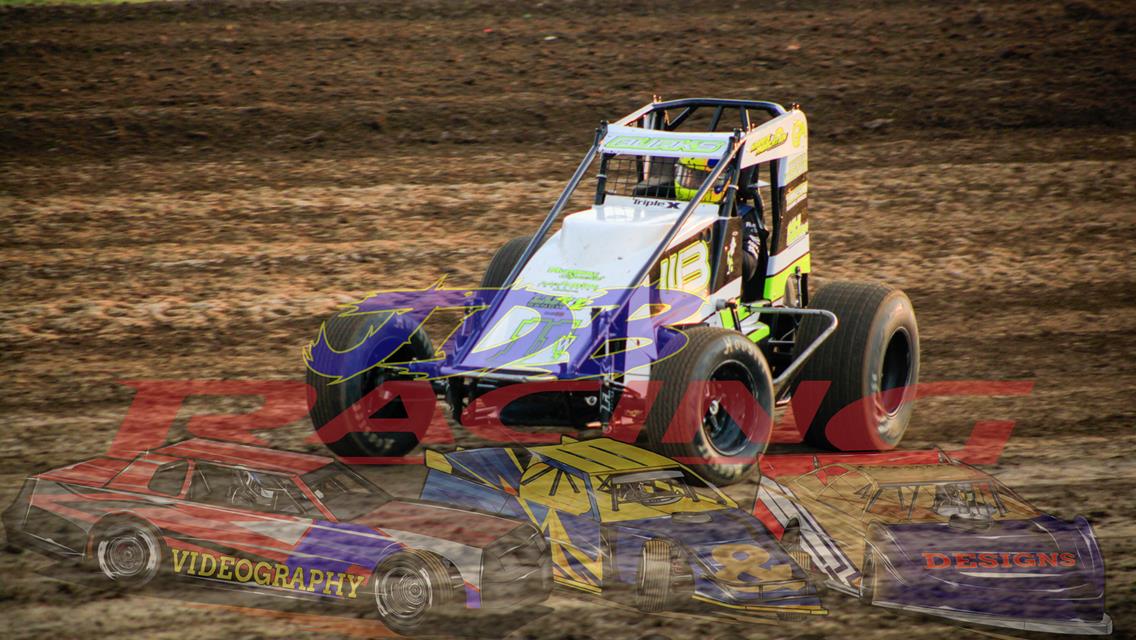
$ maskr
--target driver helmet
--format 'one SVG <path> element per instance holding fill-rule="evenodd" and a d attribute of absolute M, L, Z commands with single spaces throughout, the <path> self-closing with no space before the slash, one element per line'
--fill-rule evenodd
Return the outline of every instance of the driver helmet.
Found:
<path fill-rule="evenodd" d="M 696 158 L 682 158 L 677 161 L 675 172 L 675 195 L 678 200 L 687 201 L 693 199 L 697 192 L 718 162 L 718 159 Z M 719 203 L 725 195 L 727 177 L 724 172 L 703 198 L 702 203 Z"/>
<path fill-rule="evenodd" d="M 239 470 L 239 476 L 244 495 L 246 499 L 258 505 L 271 507 L 273 505 L 276 490 L 268 488 L 264 480 L 261 475 L 255 472 L 244 470 Z"/>

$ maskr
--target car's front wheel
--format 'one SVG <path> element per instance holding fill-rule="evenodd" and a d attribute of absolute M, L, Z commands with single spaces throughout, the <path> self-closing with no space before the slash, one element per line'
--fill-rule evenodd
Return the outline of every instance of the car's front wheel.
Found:
<path fill-rule="evenodd" d="M 125 521 L 110 524 L 98 531 L 92 543 L 93 558 L 98 568 L 105 577 L 117 584 L 129 587 L 139 587 L 148 583 L 156 577 L 161 569 L 166 549 L 158 533 L 150 526 L 139 522 Z"/>
<path fill-rule="evenodd" d="M 391 345 L 390 340 L 368 349 L 368 340 L 375 340 L 375 327 L 385 326 L 375 314 L 337 315 L 326 321 L 322 329 L 324 339 L 337 356 L 351 361 L 342 369 L 356 374 L 344 379 L 337 379 L 318 373 L 325 363 L 308 362 L 306 380 L 314 392 L 309 395 L 310 417 L 314 427 L 326 446 L 341 457 L 398 457 L 410 452 L 419 443 L 415 433 L 392 431 L 366 431 L 368 422 L 374 419 L 392 419 L 410 415 L 403 398 L 393 398 L 374 413 L 363 410 L 360 400 L 390 380 L 407 379 L 396 368 L 381 366 L 379 361 L 400 362 L 430 359 L 434 354 L 434 348 L 426 332 L 420 326 L 411 332 L 409 341 L 401 345 Z M 323 428 L 333 421 L 348 432 L 328 435 L 329 430 Z M 385 359 L 381 354 L 388 349 L 394 352 Z M 395 316 L 387 321 L 393 323 L 404 321 Z"/>
<path fill-rule="evenodd" d="M 503 286 L 508 276 L 519 260 L 532 239 L 532 236 L 519 236 L 511 239 L 498 248 L 487 267 L 481 282 L 481 288 L 499 288 Z"/>
<path fill-rule="evenodd" d="M 385 560 L 376 568 L 372 580 L 372 591 L 379 616 L 388 627 L 398 633 L 406 635 L 431 631 L 430 623 L 452 606 L 458 597 L 455 580 L 442 560 L 432 553 L 408 549 Z"/>
<path fill-rule="evenodd" d="M 756 467 L 758 458 L 765 450 L 771 433 L 774 396 L 770 370 L 763 355 L 756 345 L 738 332 L 714 327 L 694 327 L 685 331 L 687 342 L 677 353 L 653 365 L 650 379 L 662 383 L 646 423 L 647 439 L 653 449 L 667 456 L 690 464 L 703 478 L 720 485 L 731 484 L 742 480 Z"/>

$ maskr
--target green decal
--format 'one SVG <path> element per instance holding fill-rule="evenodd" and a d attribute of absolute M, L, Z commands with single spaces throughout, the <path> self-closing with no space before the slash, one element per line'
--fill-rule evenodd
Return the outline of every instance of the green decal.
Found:
<path fill-rule="evenodd" d="M 756 343 L 767 337 L 770 333 L 770 329 L 768 325 L 762 324 L 758 326 L 758 328 L 748 334 L 747 333 L 747 338 Z"/>
<path fill-rule="evenodd" d="M 765 136 L 754 141 L 749 150 L 750 153 L 756 155 L 776 147 L 784 143 L 788 138 L 788 136 L 782 127 L 778 127 L 775 131 Z"/>
<path fill-rule="evenodd" d="M 549 273 L 558 274 L 561 278 L 569 280 L 601 280 L 602 276 L 597 272 L 578 269 L 572 269 L 557 267 L 550 267 L 548 270 Z"/>
<path fill-rule="evenodd" d="M 789 277 L 795 274 L 797 268 L 799 267 L 802 274 L 811 272 L 811 252 L 806 254 L 775 275 L 767 276 L 765 281 L 764 298 L 768 300 L 777 300 L 784 297 L 785 288 Z"/>
<path fill-rule="evenodd" d="M 726 141 L 687 139 L 654 138 L 647 136 L 630 136 L 626 135 L 617 137 L 604 145 L 607 149 L 614 150 L 622 149 L 644 151 L 686 152 L 704 154 L 718 153 L 724 150 L 726 145 Z"/>

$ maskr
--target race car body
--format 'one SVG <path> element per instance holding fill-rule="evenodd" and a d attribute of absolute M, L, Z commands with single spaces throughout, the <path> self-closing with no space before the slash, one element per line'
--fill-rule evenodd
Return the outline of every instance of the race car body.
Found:
<path fill-rule="evenodd" d="M 679 607 L 697 601 L 740 611 L 804 615 L 825 613 L 806 577 L 753 517 L 738 509 L 733 501 L 681 464 L 637 447 L 603 438 L 577 442 L 568 437 L 560 444 L 527 449 L 489 448 L 448 453 L 427 452 L 429 470 L 421 498 L 531 521 L 541 529 L 551 545 L 555 580 L 562 585 L 596 594 L 620 594 L 633 590 L 636 604 L 647 611 Z"/>
<path fill-rule="evenodd" d="M 376 603 L 385 623 L 402 632 L 415 631 L 421 622 L 445 607 L 502 608 L 544 599 L 552 583 L 546 543 L 535 529 L 506 519 L 396 499 L 345 466 L 324 457 L 197 439 L 174 444 L 129 459 L 97 458 L 31 477 L 2 518 L 10 542 L 58 556 L 90 561 L 110 579 L 126 584 L 143 584 L 163 571 L 225 587 L 245 588 L 270 595 Z"/>
<path fill-rule="evenodd" d="M 859 597 L 868 604 L 946 617 L 954 620 L 1034 631 L 1082 634 L 1110 634 L 1112 621 L 1104 611 L 1104 565 L 1091 525 L 1082 517 L 1066 521 L 1041 513 L 993 477 L 973 467 L 947 458 L 940 464 L 877 466 L 831 464 L 797 477 L 761 478 L 754 512 L 791 552 L 807 555 L 829 587 Z"/>
<path fill-rule="evenodd" d="M 313 422 L 324 442 L 340 456 L 381 458 L 404 455 L 418 444 L 416 429 L 322 428 L 345 414 L 362 422 L 377 412 L 351 409 L 389 381 L 417 380 L 447 401 L 455 420 L 468 427 L 479 427 L 478 401 L 500 390 L 511 400 L 491 416 L 512 427 L 568 426 L 612 432 L 613 421 L 624 419 L 645 433 L 645 447 L 691 465 L 699 475 L 720 485 L 738 482 L 752 472 L 767 443 L 776 402 L 787 400 L 802 379 L 833 382 L 803 436 L 818 446 L 849 450 L 886 450 L 896 447 L 910 418 L 919 366 L 918 333 L 911 301 L 897 288 L 859 282 L 830 283 L 812 295 L 808 286 L 812 265 L 809 225 L 807 116 L 799 109 L 765 101 L 691 98 L 652 102 L 614 122 L 601 124 L 584 159 L 535 233 L 506 240 L 491 259 L 478 290 L 437 287 L 415 292 L 377 292 L 329 318 L 304 352 Z M 423 325 L 442 316 L 432 309 L 460 310 L 458 325 L 437 328 L 446 341 L 436 348 Z M 673 422 L 690 435 L 680 441 L 663 437 Z M 688 389 L 706 386 L 699 401 L 682 402 Z M 832 416 L 855 403 L 851 409 L 829 430 Z"/>

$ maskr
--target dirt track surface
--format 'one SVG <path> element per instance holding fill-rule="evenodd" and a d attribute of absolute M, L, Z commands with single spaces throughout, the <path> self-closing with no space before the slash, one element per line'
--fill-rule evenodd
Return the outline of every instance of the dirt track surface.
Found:
<path fill-rule="evenodd" d="M 538 7 L 506 2 L 414 4 L 307 2 L 169 4 L 0 10 L 0 271 L 4 284 L 0 329 L 6 392 L 0 400 L 0 502 L 6 507 L 27 475 L 95 455 L 108 446 L 131 401 L 130 379 L 302 379 L 301 349 L 336 305 L 375 289 L 425 286 L 444 273 L 457 283 L 475 284 L 496 245 L 535 227 L 586 147 L 596 122 L 635 109 L 653 94 L 760 98 L 802 105 L 810 119 L 810 202 L 815 271 L 821 279 L 879 279 L 906 289 L 917 308 L 923 343 L 923 380 L 1032 380 L 1028 397 L 939 398 L 921 401 L 904 446 L 961 445 L 976 420 L 1016 420 L 1014 435 L 994 472 L 1041 508 L 1067 518 L 1081 513 L 1093 520 L 1108 567 L 1108 608 L 1122 637 L 1136 626 L 1136 477 L 1133 390 L 1136 385 L 1136 285 L 1131 267 L 1136 237 L 1136 13 L 1128 3 L 1020 2 L 992 5 L 915 1 L 838 5 L 815 2 L 729 8 L 710 3 L 552 3 Z M 194 593 L 126 595 L 54 578 L 50 560 L 9 549 L 0 554 L 0 636 L 23 637 L 287 637 L 323 631 L 350 637 L 383 633 L 376 621 L 229 608 Z M 738 624 L 680 616 L 647 617 L 562 592 L 534 619 L 500 627 L 518 637 L 844 637 L 958 637 L 959 629 L 940 622 L 865 608 L 834 593 L 826 599 L 832 615 L 806 623 Z M 173 435 L 192 413 L 248 411 L 256 402 L 204 400 L 188 402 Z M 397 493 L 414 495 L 417 469 L 372 470 Z M 302 449 L 310 426 L 304 421 L 267 435 L 275 445 Z M 751 503 L 752 484 L 730 490 Z"/>

